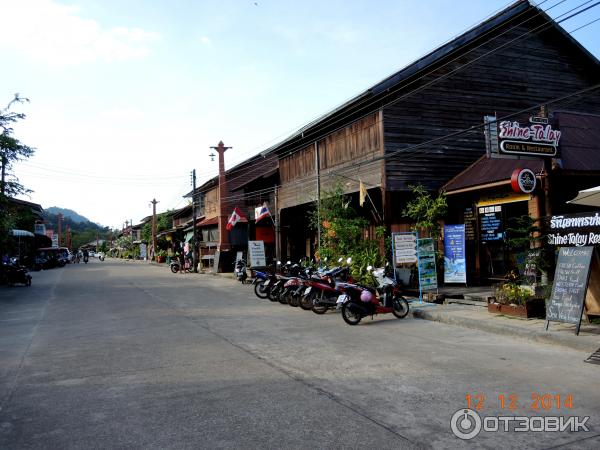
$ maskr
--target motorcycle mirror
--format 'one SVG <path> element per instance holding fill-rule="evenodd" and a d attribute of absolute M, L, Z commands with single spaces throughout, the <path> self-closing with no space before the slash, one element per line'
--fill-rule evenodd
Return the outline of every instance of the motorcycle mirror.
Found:
<path fill-rule="evenodd" d="M 290 263 L 292 262 L 288 260 L 286 263 L 288 265 L 292 264 Z"/>
<path fill-rule="evenodd" d="M 281 265 L 281 261 L 277 261 L 276 265 L 277 263 L 277 265 Z"/>
<path fill-rule="evenodd" d="M 368 266 L 367 267 L 367 271 L 371 271 L 373 267 L 370 265 Z"/>
<path fill-rule="evenodd" d="M 350 257 L 348 257 L 346 261 L 347 261 L 347 264 L 350 264 L 352 262 L 352 258 Z"/>
<path fill-rule="evenodd" d="M 341 256 L 338 260 L 338 262 L 341 262 L 343 259 Z"/>
<path fill-rule="evenodd" d="M 324 259 L 324 262 L 327 262 L 328 258 L 326 256 Z"/>

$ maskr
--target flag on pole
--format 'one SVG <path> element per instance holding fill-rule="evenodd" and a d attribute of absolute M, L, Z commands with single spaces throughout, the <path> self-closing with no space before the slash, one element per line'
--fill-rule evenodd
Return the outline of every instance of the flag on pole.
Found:
<path fill-rule="evenodd" d="M 365 186 L 361 180 L 359 180 L 359 203 L 362 207 L 366 199 L 367 193 L 366 187 Z"/>
<path fill-rule="evenodd" d="M 237 222 L 241 220 L 241 219 L 245 219 L 245 217 L 241 211 L 240 212 L 239 208 L 235 207 L 228 221 L 226 228 L 230 232 L 237 223 Z"/>
<path fill-rule="evenodd" d="M 269 216 L 270 212 L 266 203 L 265 201 L 262 206 L 255 208 L 255 222 L 257 222 L 262 219 Z"/>

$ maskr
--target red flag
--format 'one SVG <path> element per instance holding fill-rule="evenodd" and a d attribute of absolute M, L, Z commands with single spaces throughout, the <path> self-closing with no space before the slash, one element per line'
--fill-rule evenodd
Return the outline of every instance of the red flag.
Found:
<path fill-rule="evenodd" d="M 245 219 L 245 217 L 239 209 L 239 208 L 235 207 L 232 214 L 229 219 L 226 228 L 229 232 L 236 225 L 238 221 L 242 219 L 242 218 Z"/>

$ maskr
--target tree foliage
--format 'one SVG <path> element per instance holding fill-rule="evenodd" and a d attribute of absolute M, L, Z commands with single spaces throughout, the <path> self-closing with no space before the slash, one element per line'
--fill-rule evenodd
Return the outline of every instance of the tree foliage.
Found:
<path fill-rule="evenodd" d="M 356 211 L 351 205 L 351 199 L 343 193 L 342 186 L 338 182 L 331 191 L 324 191 L 320 202 L 315 202 L 315 206 L 309 217 L 311 227 L 315 230 L 320 230 L 321 241 L 319 250 L 316 255 L 318 259 L 337 262 L 339 258 L 352 258 L 351 268 L 353 277 L 358 281 L 371 284 L 375 281 L 367 271 L 367 266 L 379 267 L 385 264 L 385 259 L 381 253 L 381 242 L 386 230 L 382 227 L 378 227 L 376 231 L 376 239 L 368 239 L 368 232 L 369 221 L 363 217 L 359 216 Z"/>
<path fill-rule="evenodd" d="M 12 197 L 17 195 L 31 192 L 29 189 L 25 188 L 11 172 L 12 167 L 15 162 L 31 157 L 34 153 L 34 149 L 22 143 L 13 136 L 13 124 L 25 118 L 25 114 L 11 111 L 11 107 L 17 103 L 22 103 L 28 101 L 15 93 L 15 97 L 4 109 L 0 110 L 0 162 L 4 176 L 0 182 L 0 194 Z"/>
<path fill-rule="evenodd" d="M 431 238 L 438 239 L 441 235 L 441 227 L 439 222 L 445 215 L 447 211 L 447 204 L 445 195 L 442 193 L 435 198 L 421 185 L 411 186 L 411 190 L 414 196 L 413 200 L 409 201 L 402 213 L 405 217 L 410 217 L 414 222 L 413 231 L 425 230 Z"/>

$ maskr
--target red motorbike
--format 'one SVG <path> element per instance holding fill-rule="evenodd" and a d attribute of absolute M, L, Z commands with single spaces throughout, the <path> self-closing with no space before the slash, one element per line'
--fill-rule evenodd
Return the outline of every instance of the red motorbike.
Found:
<path fill-rule="evenodd" d="M 341 313 L 344 321 L 350 325 L 357 325 L 364 317 L 391 313 L 400 320 L 409 314 L 409 303 L 402 295 L 396 281 L 384 275 L 384 269 L 378 269 L 373 273 L 378 283 L 378 288 L 373 288 L 361 285 L 346 285 L 344 288 L 344 293 L 338 297 L 337 303 L 339 308 L 341 305 Z M 371 266 L 367 269 L 371 270 Z"/>

